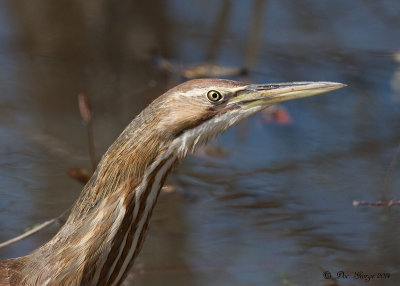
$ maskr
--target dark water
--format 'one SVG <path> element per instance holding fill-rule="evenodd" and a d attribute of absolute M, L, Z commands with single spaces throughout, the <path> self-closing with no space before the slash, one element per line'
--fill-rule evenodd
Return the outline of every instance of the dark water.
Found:
<path fill-rule="evenodd" d="M 348 84 L 347 88 L 330 94 L 284 104 L 293 121 L 292 125 L 266 124 L 256 116 L 219 137 L 218 144 L 227 150 L 228 156 L 189 156 L 169 180 L 176 190 L 160 196 L 143 250 L 125 285 L 327 285 L 328 281 L 323 279 L 323 271 L 370 274 L 391 273 L 390 279 L 339 279 L 338 285 L 400 285 L 400 208 L 352 207 L 353 200 L 371 201 L 399 199 L 400 166 L 394 167 L 391 178 L 384 180 L 400 140 L 400 65 L 393 56 L 400 48 L 400 2 L 396 0 L 376 1 L 363 0 L 251 1 L 62 1 L 31 1 L 0 1 L 0 242 L 18 235 L 26 228 L 56 216 L 71 205 L 81 191 L 81 185 L 65 174 L 70 167 L 90 167 L 86 135 L 77 107 L 77 93 L 84 91 L 90 96 L 94 113 L 94 132 L 97 154 L 103 153 L 129 121 L 155 97 L 181 80 L 180 76 L 161 70 L 155 63 L 155 54 L 167 58 L 177 66 L 202 63 L 207 60 L 226 66 L 247 67 L 250 71 L 245 79 L 260 83 L 266 82 L 310 80 L 338 81 Z M 59 226 L 52 226 L 36 235 L 0 250 L 0 258 L 20 256 L 33 250 L 51 237 Z"/>

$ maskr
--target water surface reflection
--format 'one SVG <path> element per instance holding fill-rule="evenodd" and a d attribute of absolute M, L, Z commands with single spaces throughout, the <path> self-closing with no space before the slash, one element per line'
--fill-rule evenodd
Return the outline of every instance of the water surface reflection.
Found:
<path fill-rule="evenodd" d="M 139 259 L 125 284 L 136 285 L 325 285 L 322 271 L 363 271 L 367 273 L 390 272 L 389 280 L 371 280 L 368 285 L 399 285 L 400 251 L 397 240 L 400 234 L 398 208 L 353 208 L 352 200 L 398 199 L 399 167 L 395 169 L 388 188 L 384 187 L 385 174 L 400 141 L 399 95 L 395 88 L 397 63 L 391 55 L 400 47 L 397 31 L 400 8 L 398 1 L 388 0 L 378 4 L 371 1 L 206 1 L 190 2 L 177 0 L 116 3 L 112 1 L 40 1 L 33 3 L 14 2 L 0 4 L 0 201 L 1 241 L 20 234 L 24 228 L 56 216 L 70 206 L 81 190 L 81 186 L 66 175 L 66 170 L 75 166 L 90 166 L 86 144 L 86 136 L 77 108 L 77 94 L 83 90 L 90 96 L 95 114 L 94 123 L 97 152 L 102 153 L 131 119 L 153 99 L 171 86 L 182 80 L 182 76 L 160 68 L 155 62 L 156 55 L 179 67 L 208 61 L 215 64 L 246 69 L 248 74 L 240 79 L 261 82 L 304 80 L 327 80 L 347 83 L 349 87 L 334 94 L 284 104 L 292 119 L 292 125 L 260 124 L 259 118 L 252 118 L 220 137 L 217 143 L 228 153 L 220 157 L 203 155 L 188 157 L 169 180 L 176 192 L 162 194 L 155 211 L 149 234 Z M 20 256 L 36 248 L 53 235 L 59 226 L 54 226 L 26 240 L 0 250 L 0 258 Z M 361 280 L 339 280 L 340 285 L 365 285 Z"/>

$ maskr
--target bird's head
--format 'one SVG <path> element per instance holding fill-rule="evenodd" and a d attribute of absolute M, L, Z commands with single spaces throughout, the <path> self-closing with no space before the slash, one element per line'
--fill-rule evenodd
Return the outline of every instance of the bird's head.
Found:
<path fill-rule="evenodd" d="M 169 137 L 174 138 L 184 154 L 189 150 L 221 133 L 239 121 L 267 107 L 284 101 L 312 96 L 341 88 L 346 85 L 332 82 L 299 82 L 264 84 L 246 84 L 234 81 L 217 79 L 198 79 L 185 82 L 168 91 L 154 102 L 160 112 L 157 127 L 158 131 L 163 132 Z"/>
<path fill-rule="evenodd" d="M 129 182 L 127 190 L 131 190 L 132 184 L 156 178 L 149 176 L 155 172 L 164 172 L 196 147 L 221 133 L 239 121 L 271 105 L 288 100 L 307 97 L 341 88 L 344 84 L 329 82 L 300 82 L 269 84 L 247 84 L 228 80 L 214 79 L 199 79 L 185 82 L 171 89 L 156 99 L 131 122 L 109 149 L 103 157 L 96 171 L 89 182 L 85 187 L 90 194 L 91 204 L 87 203 L 85 196 L 81 196 L 81 200 L 77 203 L 73 212 L 78 214 L 77 219 L 82 212 L 89 211 L 94 202 L 111 194 L 119 193 L 123 182 Z M 104 182 L 108 182 L 105 187 Z"/>

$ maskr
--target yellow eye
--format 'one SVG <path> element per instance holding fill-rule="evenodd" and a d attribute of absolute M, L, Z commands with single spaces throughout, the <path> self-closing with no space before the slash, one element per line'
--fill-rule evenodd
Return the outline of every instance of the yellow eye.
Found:
<path fill-rule="evenodd" d="M 208 90 L 207 96 L 208 100 L 213 103 L 215 103 L 219 102 L 223 100 L 223 97 L 220 92 L 219 92 L 215 90 L 210 90 L 209 92 Z"/>

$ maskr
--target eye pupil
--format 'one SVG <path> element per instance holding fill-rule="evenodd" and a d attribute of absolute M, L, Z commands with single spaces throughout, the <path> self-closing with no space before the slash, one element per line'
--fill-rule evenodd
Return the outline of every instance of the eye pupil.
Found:
<path fill-rule="evenodd" d="M 208 100 L 214 103 L 221 101 L 223 98 L 223 97 L 219 92 L 215 90 L 212 90 L 208 92 L 207 95 Z"/>

